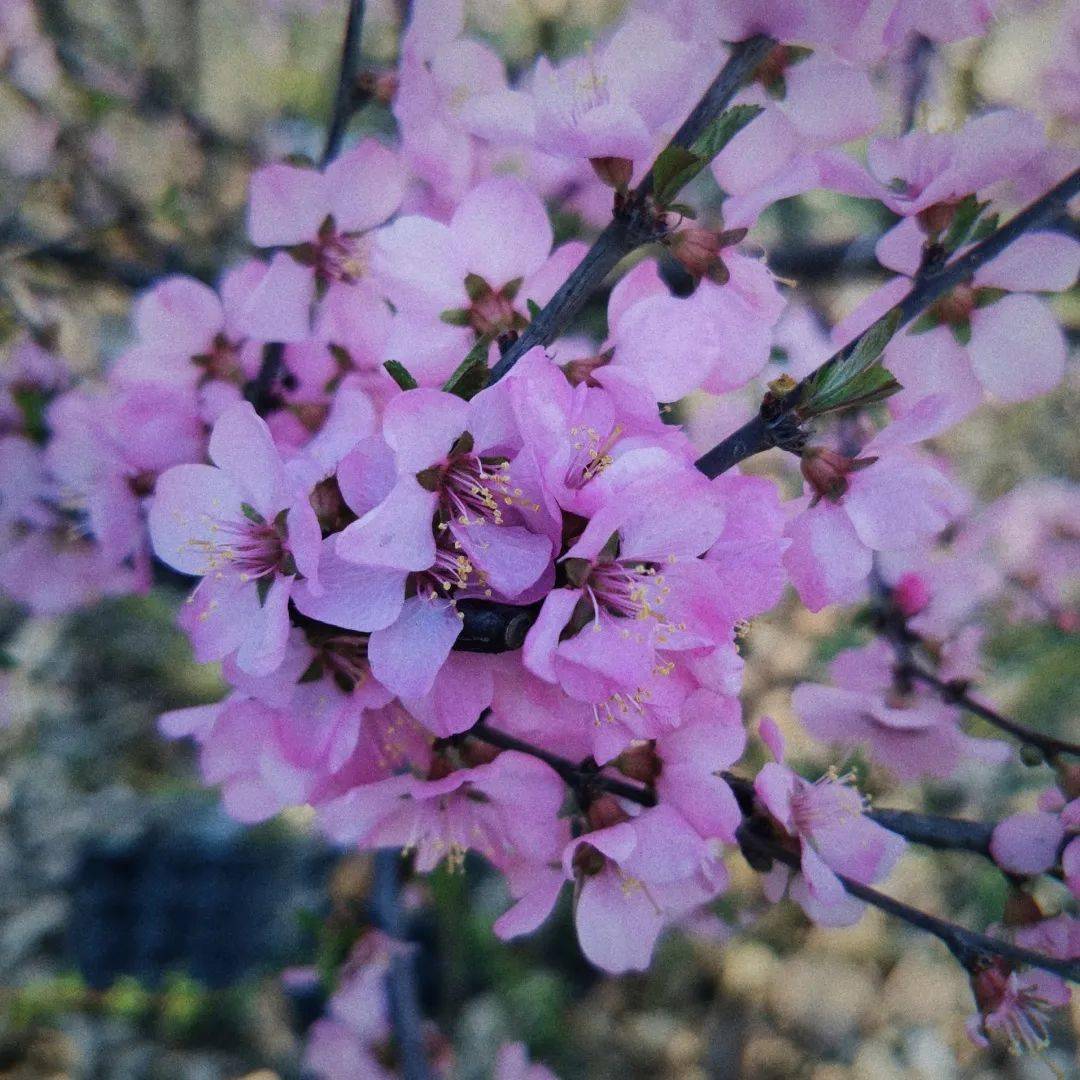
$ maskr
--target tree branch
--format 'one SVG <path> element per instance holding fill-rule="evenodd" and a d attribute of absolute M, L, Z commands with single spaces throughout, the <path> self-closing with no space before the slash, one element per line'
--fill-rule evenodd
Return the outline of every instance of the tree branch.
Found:
<path fill-rule="evenodd" d="M 324 167 L 338 155 L 349 122 L 355 109 L 360 61 L 362 32 L 365 9 L 365 0 L 350 0 L 345 28 L 339 77 L 321 163 Z"/>
<path fill-rule="evenodd" d="M 1080 758 L 1080 745 L 1033 730 L 1005 716 L 974 698 L 962 684 L 946 682 L 921 666 L 913 659 L 900 665 L 899 672 L 932 688 L 948 703 L 957 705 L 969 712 L 982 718 L 995 727 L 1012 735 L 1019 740 L 1040 750 L 1048 760 L 1061 754 Z"/>
<path fill-rule="evenodd" d="M 1016 963 L 1036 967 L 1074 982 L 1080 982 L 1080 962 L 1053 958 L 965 928 L 912 907 L 841 874 L 836 874 L 846 890 L 852 896 L 936 937 L 946 945 L 958 961 L 969 971 L 977 970 L 995 957 Z M 739 840 L 743 847 L 797 870 L 800 864 L 799 856 L 745 825 L 739 832 Z"/>
<path fill-rule="evenodd" d="M 1058 218 L 1072 198 L 1080 192 L 1080 168 L 984 240 L 940 269 L 923 274 L 910 291 L 891 311 L 898 313 L 900 326 L 905 325 L 957 285 L 970 280 L 977 269 L 994 258 L 1027 231 L 1047 226 Z M 697 467 L 710 478 L 715 478 L 747 458 L 781 444 L 785 426 L 796 420 L 795 413 L 812 379 L 820 371 L 820 367 L 807 376 L 771 409 L 768 420 L 760 413 L 697 460 Z M 863 332 L 825 363 L 839 362 L 852 354 L 867 331 Z"/>
<path fill-rule="evenodd" d="M 1038 967 L 1074 981 L 1080 981 L 1080 963 L 1058 960 L 964 928 L 911 907 L 842 875 L 838 875 L 846 890 L 855 897 L 936 936 L 946 944 L 960 962 L 969 969 L 993 956 Z M 912 841 L 939 850 L 963 850 L 988 857 L 993 824 L 888 809 L 868 811 L 869 818 Z M 650 788 L 628 783 L 583 766 L 488 726 L 485 713 L 468 734 L 497 747 L 525 753 L 545 762 L 577 792 L 583 783 L 649 807 L 656 804 L 655 794 Z M 752 781 L 726 772 L 723 777 L 732 787 L 746 820 L 737 833 L 741 845 L 798 870 L 799 857 L 755 830 L 749 820 L 755 806 Z"/>
<path fill-rule="evenodd" d="M 551 344 L 567 326 L 614 267 L 634 249 L 657 238 L 654 225 L 644 220 L 638 211 L 616 216 L 601 233 L 584 258 L 548 303 L 495 365 L 490 374 L 489 384 L 499 380 L 533 347 Z M 734 45 L 725 65 L 671 141 L 670 145 L 687 148 L 724 109 L 774 45 L 772 39 L 759 35 Z M 653 174 L 651 168 L 628 201 L 640 209 L 653 189 Z"/>

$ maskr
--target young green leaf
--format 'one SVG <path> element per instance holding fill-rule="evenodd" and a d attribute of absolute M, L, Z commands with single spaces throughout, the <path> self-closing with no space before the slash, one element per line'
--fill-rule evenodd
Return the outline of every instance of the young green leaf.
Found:
<path fill-rule="evenodd" d="M 483 337 L 474 347 L 442 387 L 444 391 L 469 400 L 486 385 L 489 374 L 487 359 L 490 343 L 489 338 Z"/>
<path fill-rule="evenodd" d="M 805 419 L 854 404 L 868 394 L 881 394 L 893 377 L 877 362 L 883 350 L 894 335 L 899 324 L 899 313 L 893 310 L 874 323 L 853 345 L 850 350 L 824 365 L 808 383 L 799 409 L 800 415 Z M 874 373 L 875 368 L 883 374 Z"/>

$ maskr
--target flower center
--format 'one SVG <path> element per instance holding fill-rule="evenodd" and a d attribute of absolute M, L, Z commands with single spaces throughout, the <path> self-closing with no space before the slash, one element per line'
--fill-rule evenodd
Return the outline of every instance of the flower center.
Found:
<path fill-rule="evenodd" d="M 260 580 L 278 572 L 295 573 L 295 566 L 284 542 L 284 523 L 268 523 L 249 507 L 244 507 L 244 520 L 213 519 L 209 525 L 213 539 L 190 539 L 187 544 L 193 549 L 202 551 L 207 561 L 206 575 L 227 570 L 238 574 L 242 581 Z"/>
<path fill-rule="evenodd" d="M 576 426 L 570 429 L 569 433 L 573 440 L 572 447 L 573 453 L 567 467 L 564 479 L 566 486 L 573 490 L 578 490 L 610 466 L 614 460 L 611 451 L 622 435 L 622 427 L 616 424 L 604 437 L 593 427 Z"/>

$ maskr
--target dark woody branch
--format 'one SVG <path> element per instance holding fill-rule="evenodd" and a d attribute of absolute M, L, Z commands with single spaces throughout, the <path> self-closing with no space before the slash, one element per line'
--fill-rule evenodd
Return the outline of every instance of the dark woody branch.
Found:
<path fill-rule="evenodd" d="M 623 258 L 638 247 L 658 238 L 657 226 L 647 208 L 648 197 L 653 189 L 653 173 L 651 169 L 636 190 L 627 196 L 625 208 L 616 214 L 566 281 L 499 360 L 490 373 L 490 383 L 498 381 L 533 347 L 551 344 L 566 328 L 606 277 Z M 686 148 L 723 112 L 737 92 L 768 54 L 774 43 L 770 38 L 759 35 L 734 45 L 726 63 L 698 104 L 673 138 L 670 146 Z"/>
<path fill-rule="evenodd" d="M 967 970 L 976 971 L 997 958 L 1011 963 L 1031 965 L 1073 981 L 1080 981 L 1080 963 L 1056 959 L 967 929 L 914 908 L 840 874 L 838 876 L 847 893 L 940 939 Z M 576 764 L 515 737 L 491 728 L 485 715 L 467 734 L 497 747 L 529 754 L 548 764 L 577 793 L 579 800 L 608 792 L 647 807 L 656 805 L 656 794 L 649 785 L 632 784 L 601 772 L 592 763 Z M 907 839 L 940 850 L 963 850 L 988 857 L 993 825 L 897 810 L 869 810 L 868 816 Z M 756 815 L 752 781 L 727 773 L 722 777 L 732 786 L 745 819 L 737 834 L 741 847 L 758 863 L 761 857 L 799 869 L 799 857 L 762 828 L 765 820 Z"/>
<path fill-rule="evenodd" d="M 1030 965 L 1074 982 L 1080 982 L 1080 962 L 1054 958 L 965 928 L 912 907 L 838 873 L 838 878 L 850 895 L 936 937 L 946 945 L 958 962 L 970 972 L 975 973 L 998 959 L 1017 965 Z M 751 828 L 744 826 L 740 831 L 739 840 L 746 852 L 782 863 L 797 870 L 800 863 L 799 856 Z"/>
<path fill-rule="evenodd" d="M 1065 211 L 1070 200 L 1080 192 L 1080 169 L 1078 169 L 988 237 L 951 262 L 921 274 L 908 294 L 892 310 L 900 326 L 905 325 L 959 284 L 967 282 L 980 267 L 1000 254 L 1013 242 L 1028 231 L 1049 226 Z M 697 467 L 707 476 L 715 478 L 747 458 L 785 443 L 798 425 L 798 411 L 813 380 L 827 364 L 837 364 L 851 355 L 865 336 L 879 324 L 875 323 L 816 370 L 802 380 L 790 391 L 697 460 Z"/>

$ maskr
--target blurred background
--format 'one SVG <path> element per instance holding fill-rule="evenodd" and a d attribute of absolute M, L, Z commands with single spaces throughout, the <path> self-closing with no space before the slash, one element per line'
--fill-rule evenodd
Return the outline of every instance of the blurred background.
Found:
<path fill-rule="evenodd" d="M 335 970 L 369 920 L 370 861 L 325 846 L 299 811 L 250 830 L 230 822 L 199 783 L 190 751 L 157 735 L 154 721 L 163 710 L 216 700 L 224 690 L 213 668 L 196 666 L 173 623 L 183 584 L 165 580 L 150 596 L 105 601 L 76 615 L 32 618 L 0 599 L 0 649 L 18 665 L 0 679 L 0 1078 L 215 1080 L 297 1078 L 304 1029 L 319 1013 Z M 91 374 L 128 345 L 131 297 L 162 274 L 182 271 L 211 281 L 246 251 L 242 218 L 252 165 L 293 152 L 317 152 L 331 105 L 344 16 L 343 0 L 41 0 L 31 5 L 40 51 L 30 61 L 13 46 L 14 0 L 0 0 L 0 343 L 0 356 L 27 331 Z M 754 873 L 733 857 L 734 887 L 713 914 L 665 938 L 647 975 L 602 979 L 580 958 L 566 907 L 535 938 L 505 946 L 489 930 L 507 899 L 478 861 L 453 874 L 443 869 L 409 892 L 411 936 L 420 942 L 424 1005 L 452 1047 L 461 1078 L 487 1077 L 499 1042 L 518 1039 L 562 1077 L 925 1080 L 1075 1076 L 1080 998 L 1059 1022 L 1053 1049 L 1041 1060 L 975 1050 L 962 1031 L 971 1003 L 966 977 L 940 946 L 870 912 L 855 929 L 813 929 L 793 906 L 764 906 Z M 1063 3 L 1019 4 L 983 41 L 934 48 L 922 121 L 948 125 L 979 104 L 1020 103 L 1040 113 L 1057 138 L 1077 144 L 1077 92 L 1052 93 L 1042 76 L 1061 49 L 1080 52 L 1062 33 Z M 871 250 L 888 223 L 857 201 L 813 193 L 772 207 L 755 234 L 773 266 L 825 320 L 835 320 L 883 279 Z M 977 495 L 990 500 L 1037 476 L 1080 480 L 1080 380 L 1075 365 L 1060 390 L 1033 404 L 982 410 L 937 444 Z M 867 634 L 847 610 L 810 615 L 791 600 L 746 630 L 746 718 L 774 715 L 789 734 L 796 762 L 820 769 L 833 763 L 794 723 L 788 698 L 795 682 L 822 677 L 829 659 Z M 1064 619 L 1011 624 L 1003 612 L 991 621 L 987 694 L 1026 724 L 1064 731 L 1080 712 L 1080 638 Z M 471 23 L 519 71 L 541 48 L 553 57 L 576 49 L 618 13 L 619 0 L 474 0 Z M 998 915 L 1004 895 L 1000 875 L 973 857 L 914 850 L 889 885 L 900 899 L 980 928 Z M 1015 768 L 928 786 L 921 805 L 962 816 L 995 818 L 1023 805 L 1037 778 Z M 364 64 L 374 72 L 393 66 L 404 4 L 369 0 L 364 37 Z M 722 414 L 703 401 L 687 416 L 702 435 L 727 433 Z M 374 102 L 356 116 L 355 130 L 392 131 L 388 109 Z M 1073 338 L 1080 327 L 1080 298 L 1054 301 Z M 586 313 L 585 326 L 602 326 L 603 296 Z M 884 790 L 878 776 L 863 769 L 869 792 Z M 564 220 L 561 238 L 585 228 Z M 890 787 L 886 805 L 905 805 Z"/>

